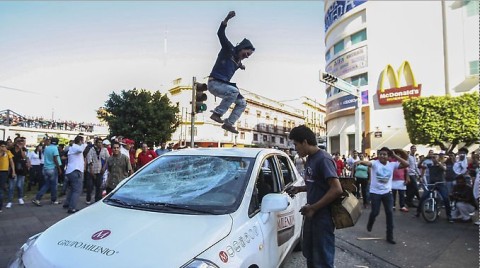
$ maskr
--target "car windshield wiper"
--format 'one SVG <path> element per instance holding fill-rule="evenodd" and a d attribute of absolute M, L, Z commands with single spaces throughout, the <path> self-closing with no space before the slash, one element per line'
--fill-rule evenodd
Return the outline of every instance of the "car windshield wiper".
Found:
<path fill-rule="evenodd" d="M 107 199 L 105 201 L 111 202 L 122 206 L 130 207 L 132 205 L 120 199 L 110 198 Z"/>
<path fill-rule="evenodd" d="M 200 213 L 204 214 L 217 215 L 219 214 L 209 210 L 205 210 L 189 207 L 191 206 L 185 205 L 181 205 L 169 203 L 161 202 L 144 202 L 142 203 L 131 204 L 132 207 L 161 209 L 161 210 L 165 209 L 170 210 L 183 210 Z"/>

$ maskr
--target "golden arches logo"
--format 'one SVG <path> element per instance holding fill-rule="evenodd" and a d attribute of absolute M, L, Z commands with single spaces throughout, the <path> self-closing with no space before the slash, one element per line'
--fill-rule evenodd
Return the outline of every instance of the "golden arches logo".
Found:
<path fill-rule="evenodd" d="M 379 83 L 379 88 L 377 93 L 378 99 L 380 105 L 386 105 L 390 104 L 401 103 L 405 99 L 416 97 L 419 97 L 421 93 L 421 84 L 417 83 L 413 72 L 409 62 L 408 61 L 404 61 L 399 68 L 397 73 L 390 64 L 385 67 L 381 75 Z M 389 84 L 390 84 L 390 88 L 385 89 L 384 86 L 387 79 Z M 405 79 L 404 83 L 401 78 Z M 405 86 L 400 86 L 404 84 Z"/>

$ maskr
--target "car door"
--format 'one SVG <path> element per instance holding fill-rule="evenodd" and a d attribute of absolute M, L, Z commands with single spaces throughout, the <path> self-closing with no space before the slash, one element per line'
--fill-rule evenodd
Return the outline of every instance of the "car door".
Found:
<path fill-rule="evenodd" d="M 281 181 L 281 175 L 275 155 L 270 155 L 264 159 L 258 172 L 261 177 L 257 179 L 257 189 L 261 188 L 260 183 L 265 183 L 269 193 L 285 194 L 290 199 L 289 205 L 286 210 L 272 213 L 269 213 L 268 218 L 261 219 L 262 213 L 258 213 L 254 216 L 257 217 L 263 237 L 264 243 L 264 258 L 267 260 L 266 267 L 277 267 L 286 255 L 291 246 L 296 228 L 301 228 L 301 225 L 296 227 L 294 214 L 296 213 L 292 200 L 284 191 Z M 261 207 L 261 196 L 257 197 Z"/>

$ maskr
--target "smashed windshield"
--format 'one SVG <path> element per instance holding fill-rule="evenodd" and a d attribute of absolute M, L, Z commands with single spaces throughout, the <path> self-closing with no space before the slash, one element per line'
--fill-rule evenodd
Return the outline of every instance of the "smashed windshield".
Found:
<path fill-rule="evenodd" d="M 240 203 L 249 179 L 254 160 L 250 158 L 215 156 L 189 156 L 172 155 L 159 158 L 139 172 L 112 195 L 110 199 L 120 201 L 133 208 L 147 208 L 151 210 L 159 210 L 171 212 L 183 205 L 183 210 L 178 209 L 179 213 L 190 213 L 194 210 L 219 214 L 230 213 L 236 210 Z"/>

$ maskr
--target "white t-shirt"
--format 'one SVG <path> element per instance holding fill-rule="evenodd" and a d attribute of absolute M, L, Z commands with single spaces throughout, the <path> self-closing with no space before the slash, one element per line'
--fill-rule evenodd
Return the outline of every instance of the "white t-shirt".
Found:
<path fill-rule="evenodd" d="M 27 155 L 27 156 L 29 159 L 32 166 L 36 166 L 39 165 L 44 164 L 44 161 L 43 152 L 40 154 L 42 154 L 42 158 L 40 160 L 39 155 L 40 155 L 39 153 L 35 153 L 35 151 L 29 151 Z"/>
<path fill-rule="evenodd" d="M 384 194 L 389 193 L 392 189 L 392 185 L 393 171 L 399 167 L 400 162 L 388 162 L 384 165 L 378 160 L 374 160 L 372 163 L 371 174 L 370 193 L 379 194 Z"/>
<path fill-rule="evenodd" d="M 69 148 L 68 155 L 68 166 L 67 166 L 65 174 L 68 174 L 76 170 L 78 170 L 83 173 L 85 168 L 85 163 L 83 153 L 87 145 L 88 144 L 77 145 L 79 144 L 74 144 Z"/>

